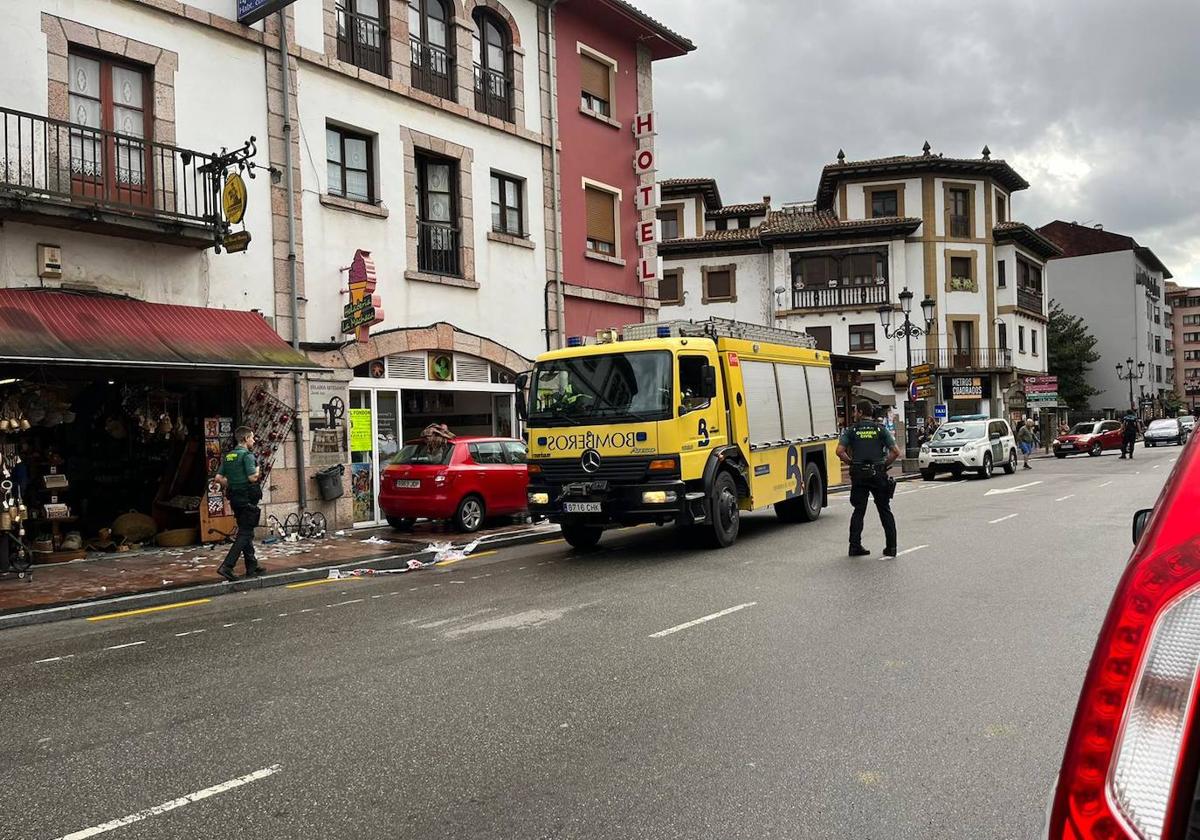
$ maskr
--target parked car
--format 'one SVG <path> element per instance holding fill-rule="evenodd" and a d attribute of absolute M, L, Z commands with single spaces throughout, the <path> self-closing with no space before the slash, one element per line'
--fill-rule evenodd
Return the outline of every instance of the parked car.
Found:
<path fill-rule="evenodd" d="M 525 444 L 518 440 L 492 437 L 460 437 L 441 445 L 431 446 L 421 439 L 405 443 L 380 476 L 379 505 L 391 526 L 398 529 L 408 529 L 417 518 L 451 521 L 456 529 L 467 533 L 477 531 L 488 517 L 524 514 L 527 503 L 526 489 L 528 481 Z"/>
<path fill-rule="evenodd" d="M 1178 418 L 1167 418 L 1152 420 L 1144 434 L 1144 444 L 1146 448 L 1163 444 L 1171 444 L 1182 445 L 1187 441 L 1188 433 Z"/>
<path fill-rule="evenodd" d="M 1194 432 L 1196 422 L 1196 418 L 1191 415 L 1183 415 L 1178 418 L 1181 425 L 1189 436 Z"/>
<path fill-rule="evenodd" d="M 1138 511 L 1133 518 L 1132 534 L 1135 547 L 1110 604 L 1084 680 L 1050 806 L 1046 837 L 1056 840 L 1098 838 L 1113 840 L 1195 837 L 1200 829 L 1200 802 L 1196 798 L 1200 750 L 1200 716 L 1194 698 L 1200 662 L 1200 516 L 1200 441 L 1192 441 L 1183 451 L 1152 509 Z"/>
<path fill-rule="evenodd" d="M 956 478 L 966 470 L 976 471 L 982 478 L 990 478 L 996 465 L 1002 465 L 1006 473 L 1013 474 L 1017 467 L 1017 448 L 1013 431 L 1006 420 L 999 418 L 979 418 L 951 420 L 940 426 L 929 441 L 921 446 L 919 453 L 919 469 L 924 480 L 933 480 L 939 472 L 950 471 Z"/>
<path fill-rule="evenodd" d="M 1121 422 L 1116 420 L 1090 421 L 1078 423 L 1067 433 L 1056 438 L 1053 444 L 1055 457 L 1064 458 L 1069 455 L 1086 453 L 1091 456 L 1099 456 L 1104 450 L 1118 450 L 1122 447 L 1123 441 Z"/>

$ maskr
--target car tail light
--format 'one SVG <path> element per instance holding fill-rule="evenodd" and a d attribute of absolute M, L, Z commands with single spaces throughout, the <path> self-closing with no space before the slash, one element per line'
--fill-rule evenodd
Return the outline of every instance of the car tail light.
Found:
<path fill-rule="evenodd" d="M 1171 814 L 1189 740 L 1200 662 L 1200 522 L 1194 514 L 1200 504 L 1200 447 L 1190 446 L 1169 478 L 1113 597 L 1089 667 L 1063 760 L 1051 815 L 1050 838 L 1138 838 L 1156 840 L 1169 835 Z M 1191 790 L 1180 792 L 1190 804 Z"/>
<path fill-rule="evenodd" d="M 449 479 L 449 471 L 444 470 L 436 473 L 433 479 L 435 485 L 441 485 L 446 483 Z"/>

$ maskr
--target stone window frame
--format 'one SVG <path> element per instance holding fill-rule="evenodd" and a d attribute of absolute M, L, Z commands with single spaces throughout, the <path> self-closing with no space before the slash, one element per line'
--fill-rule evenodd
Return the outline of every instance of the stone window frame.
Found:
<path fill-rule="evenodd" d="M 659 292 L 658 299 L 661 306 L 681 306 L 685 303 L 684 286 L 684 269 L 680 268 L 673 268 L 669 269 L 665 269 L 662 273 L 663 278 L 672 277 L 676 279 L 677 284 L 676 288 L 678 293 L 677 297 L 672 299 L 662 298 L 661 293 L 662 286 L 661 281 L 658 286 Z"/>
<path fill-rule="evenodd" d="M 406 268 L 404 275 L 406 280 L 434 283 L 478 290 L 475 268 L 475 229 L 472 174 L 473 150 L 460 144 L 405 127 L 400 128 L 400 137 L 404 151 L 406 234 Z M 458 203 L 461 238 L 462 277 L 438 275 L 420 271 L 418 263 L 419 240 L 418 223 L 418 182 L 416 156 L 419 151 L 453 160 L 458 164 Z"/>
<path fill-rule="evenodd" d="M 944 253 L 944 269 L 945 275 L 944 288 L 946 292 L 955 292 L 978 293 L 980 287 L 978 267 L 978 253 L 975 249 L 967 250 L 958 250 L 946 249 Z M 956 258 L 970 259 L 970 278 L 973 284 L 973 288 L 963 289 L 956 289 L 952 287 L 952 261 Z"/>
<path fill-rule="evenodd" d="M 702 304 L 717 303 L 737 303 L 737 263 L 731 263 L 723 265 L 702 266 L 701 270 L 702 276 Z M 730 280 L 729 297 L 711 298 L 709 291 L 709 274 L 728 271 Z"/>
<path fill-rule="evenodd" d="M 389 78 L 400 85 L 402 93 L 431 105 L 453 111 L 446 106 L 452 103 L 478 115 L 474 107 L 474 62 L 473 58 L 474 10 L 478 7 L 489 9 L 501 18 L 508 27 L 511 41 L 513 97 L 513 122 L 487 116 L 489 124 L 495 119 L 496 126 L 511 125 L 521 128 L 525 126 L 524 69 L 526 52 L 522 45 L 521 32 L 511 12 L 498 0 L 446 0 L 453 31 L 456 94 L 454 100 L 444 100 L 412 86 L 410 38 L 407 0 L 379 0 L 387 18 L 389 77 L 383 77 L 349 63 L 338 61 L 336 0 L 323 0 L 323 27 L 325 56 L 332 65 L 361 78 L 371 77 L 385 81 Z"/>
<path fill-rule="evenodd" d="M 68 49 L 73 45 L 149 67 L 152 84 L 150 110 L 152 125 L 148 141 L 176 146 L 175 74 L 178 68 L 178 53 L 164 48 L 48 13 L 41 12 L 41 30 L 46 36 L 48 68 L 48 95 L 47 118 L 70 122 Z"/>

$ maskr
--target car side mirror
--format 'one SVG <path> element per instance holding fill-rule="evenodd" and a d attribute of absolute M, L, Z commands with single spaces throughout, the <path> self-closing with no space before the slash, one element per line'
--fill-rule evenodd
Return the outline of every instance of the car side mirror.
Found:
<path fill-rule="evenodd" d="M 716 370 L 714 366 L 710 365 L 706 365 L 702 368 L 701 377 L 701 396 L 706 399 L 714 399 L 717 395 L 717 385 Z"/>
<path fill-rule="evenodd" d="M 1154 509 L 1140 509 L 1134 515 L 1132 525 L 1132 540 L 1135 545 L 1139 542 L 1140 538 L 1146 527 Z"/>
<path fill-rule="evenodd" d="M 517 375 L 515 382 L 516 389 L 515 400 L 515 408 L 518 419 L 524 422 L 528 420 L 528 407 L 526 393 L 529 381 L 529 373 L 522 373 Z"/>

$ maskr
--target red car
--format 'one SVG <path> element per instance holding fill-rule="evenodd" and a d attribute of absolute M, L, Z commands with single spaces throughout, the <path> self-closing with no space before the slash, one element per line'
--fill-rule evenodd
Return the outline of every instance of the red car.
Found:
<path fill-rule="evenodd" d="M 1200 798 L 1196 797 L 1200 768 L 1200 713 L 1196 698 L 1200 666 L 1200 516 L 1200 440 L 1187 444 L 1153 508 L 1136 512 L 1133 519 L 1134 550 L 1109 606 L 1082 688 L 1053 797 L 1046 836 L 1055 840 L 1136 840 L 1195 837 L 1200 829 Z"/>
<path fill-rule="evenodd" d="M 487 517 L 523 514 L 527 508 L 526 486 L 528 482 L 525 445 L 520 440 L 490 437 L 459 437 L 440 446 L 431 447 L 422 440 L 409 441 L 383 470 L 380 480 L 379 504 L 389 524 L 397 529 L 407 529 L 418 518 L 450 520 L 459 531 L 473 532 L 479 529 Z"/>
<path fill-rule="evenodd" d="M 1091 456 L 1097 456 L 1106 450 L 1120 450 L 1123 442 L 1122 424 L 1119 420 L 1078 422 L 1067 434 L 1061 435 L 1053 442 L 1054 455 L 1059 458 L 1064 458 L 1069 455 L 1086 453 Z"/>

